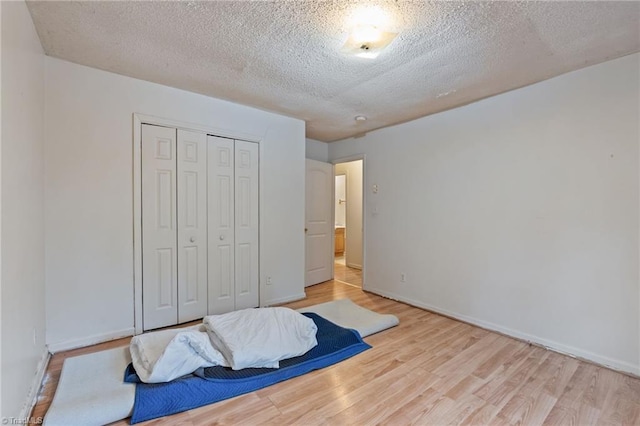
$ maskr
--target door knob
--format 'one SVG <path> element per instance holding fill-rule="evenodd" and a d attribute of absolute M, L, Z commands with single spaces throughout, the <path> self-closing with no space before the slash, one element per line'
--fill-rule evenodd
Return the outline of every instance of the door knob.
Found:
<path fill-rule="evenodd" d="M 195 242 L 196 238 L 195 240 L 195 237 L 192 236 L 190 239 L 191 244 L 192 243 Z"/>
<path fill-rule="evenodd" d="M 226 239 L 225 238 L 225 236 L 224 235 L 220 235 L 219 239 L 222 240 Z"/>

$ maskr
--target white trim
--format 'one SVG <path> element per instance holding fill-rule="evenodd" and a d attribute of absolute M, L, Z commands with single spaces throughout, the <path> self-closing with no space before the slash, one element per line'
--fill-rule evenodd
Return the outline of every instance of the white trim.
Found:
<path fill-rule="evenodd" d="M 107 333 L 98 334 L 82 338 L 69 340 L 51 344 L 48 345 L 48 350 L 53 354 L 63 351 L 85 347 L 118 339 L 135 335 L 135 329 L 132 327 Z"/>
<path fill-rule="evenodd" d="M 2 108 L 2 102 L 0 102 L 0 178 L 2 175 L 2 151 L 3 153 L 2 144 L 2 135 L 4 134 L 2 131 L 2 123 L 3 119 Z M 2 205 L 2 186 L 0 183 L 0 241 L 3 241 L 2 236 L 2 210 L 3 212 Z M 0 415 L 2 412 L 1 407 L 3 398 L 2 397 L 2 388 L 1 383 L 5 382 L 1 380 L 2 378 L 2 370 L 0 367 Z M 43 123 L 43 129 L 44 127 L 44 111 L 45 107 L 44 106 L 46 99 L 46 88 L 43 94 L 42 118 L 41 119 Z M 0 366 L 4 365 L 2 362 L 2 352 L 3 354 L 2 345 L 2 340 L 0 337 Z M 2 299 L 2 275 L 0 272 L 0 302 Z M 2 15 L 2 8 L 0 5 L 0 34 L 2 34 L 1 28 L 3 20 L 1 19 Z M 2 244 L 0 243 L 0 267 L 2 264 L 2 249 L 1 251 Z M 1 79 L 2 69 L 1 63 L 0 65 L 0 87 L 3 80 Z M 2 318 L 2 303 L 0 303 L 0 318 Z M 44 202 L 44 185 L 43 183 L 42 199 Z M 42 147 L 42 153 L 44 158 L 44 147 Z M 0 64 L 1 62 L 2 58 L 0 53 Z M 44 129 L 42 136 L 44 140 Z M 43 70 L 43 75 L 45 74 L 45 70 Z M 47 67 L 45 63 L 43 67 Z M 43 175 L 47 176 L 46 175 L 43 171 Z M 1 48 L 1 42 L 0 45 Z M 1 92 L 1 86 L 0 89 Z"/>
<path fill-rule="evenodd" d="M 142 125 L 142 123 L 175 128 L 205 133 L 210 135 L 242 140 L 246 141 L 260 143 L 263 137 L 254 134 L 237 131 L 194 123 L 147 115 L 139 113 L 134 113 L 134 124 L 137 119 Z"/>
<path fill-rule="evenodd" d="M 46 372 L 47 367 L 50 361 L 51 355 L 47 348 L 45 347 L 39 362 L 28 393 L 27 398 L 20 412 L 18 419 L 25 419 L 29 418 L 37 402 L 38 394 Z"/>
<path fill-rule="evenodd" d="M 258 295 L 259 307 L 265 307 L 265 298 L 267 293 L 266 282 L 267 281 L 266 276 L 262 276 L 263 272 L 261 266 L 261 261 L 263 249 L 262 244 L 262 231 L 265 227 L 263 223 L 264 219 L 262 214 L 264 198 L 262 164 L 264 156 L 264 143 L 258 143 L 258 198 L 259 196 L 258 205 L 258 288 L 259 286 Z"/>
<path fill-rule="evenodd" d="M 292 302 L 302 300 L 306 298 L 307 297 L 305 292 L 296 295 L 290 296 L 285 297 L 277 299 L 273 299 L 265 302 L 264 306 L 266 307 L 276 305 Z"/>
<path fill-rule="evenodd" d="M 524 341 L 541 346 L 547 349 L 558 353 L 594 363 L 607 368 L 637 376 L 640 376 L 640 365 L 634 365 L 630 363 L 600 355 L 574 347 L 566 345 L 506 327 L 472 317 L 460 314 L 409 298 L 390 292 L 383 290 L 372 288 L 367 291 L 381 296 L 449 317 L 488 330 L 497 332 Z"/>
<path fill-rule="evenodd" d="M 143 116 L 137 114 L 133 114 L 133 224 L 134 274 L 133 278 L 134 284 L 133 289 L 134 311 L 134 331 L 136 335 L 143 333 L 142 300 L 142 247 L 141 249 L 142 235 L 141 221 L 142 216 L 141 207 L 142 203 L 141 184 L 141 128 Z"/>
<path fill-rule="evenodd" d="M 134 270 L 133 274 L 134 326 L 134 335 L 143 333 L 142 296 L 142 250 L 141 246 L 142 236 L 141 222 L 142 218 L 141 207 L 142 203 L 141 184 L 141 124 L 148 124 L 206 133 L 208 135 L 217 136 L 257 143 L 259 148 L 258 182 L 259 188 L 259 200 L 258 211 L 262 211 L 263 193 L 263 182 L 261 162 L 264 157 L 262 137 L 257 135 L 199 124 L 186 122 L 138 113 L 133 113 L 133 234 Z M 258 270 L 260 275 L 261 234 L 263 227 L 261 214 L 259 218 L 258 244 L 259 248 L 258 261 Z M 263 280 L 259 278 L 259 296 L 260 306 L 264 306 L 261 297 L 265 293 Z"/>
<path fill-rule="evenodd" d="M 335 216 L 336 206 L 336 196 L 335 192 L 336 186 L 336 177 L 341 176 L 345 176 L 345 199 L 347 199 L 347 177 L 345 173 L 336 174 L 335 168 L 335 163 L 331 163 L 332 165 L 333 180 L 332 189 L 332 221 L 334 225 L 334 231 L 332 235 L 332 242 L 331 247 L 332 251 L 331 260 L 332 258 L 331 267 L 331 276 L 335 281 L 335 228 L 336 220 Z M 345 208 L 345 216 L 344 220 L 345 230 L 343 236 L 343 251 L 342 256 L 345 260 L 345 267 L 346 265 L 346 239 L 346 206 Z"/>
<path fill-rule="evenodd" d="M 366 268 L 365 270 L 366 262 L 366 240 L 368 232 L 367 229 L 367 215 L 366 213 L 367 209 L 368 193 L 367 170 L 366 154 L 362 153 L 338 158 L 330 160 L 333 165 L 334 163 L 334 170 L 336 164 L 360 160 L 362 160 L 362 230 L 363 228 L 362 237 L 362 265 L 356 266 L 345 265 L 349 267 L 354 267 L 362 271 L 362 288 L 363 290 L 367 289 L 365 285 L 366 281 Z M 335 194 L 332 201 L 332 203 L 335 203 Z"/>
<path fill-rule="evenodd" d="M 335 201 L 336 195 L 335 196 L 336 179 L 335 164 L 331 163 L 330 162 L 332 169 L 331 202 L 332 206 L 331 211 L 331 219 L 333 232 L 331 234 L 331 257 L 330 255 L 331 263 L 331 278 L 334 279 L 335 277 L 335 225 L 336 221 L 335 214 L 336 209 L 335 205 Z M 305 229 L 306 227 L 306 190 L 305 188 Z M 306 258 L 305 260 L 305 285 L 306 283 Z M 346 195 L 346 175 L 342 174 L 345 176 L 345 197 Z M 345 226 L 346 224 L 346 206 L 345 208 Z M 306 231 L 305 233 L 305 251 L 306 249 Z M 343 246 L 345 242 L 345 235 L 343 235 Z M 305 171 L 305 179 L 306 177 L 306 169 Z M 343 251 L 343 257 L 344 255 L 344 249 Z"/>

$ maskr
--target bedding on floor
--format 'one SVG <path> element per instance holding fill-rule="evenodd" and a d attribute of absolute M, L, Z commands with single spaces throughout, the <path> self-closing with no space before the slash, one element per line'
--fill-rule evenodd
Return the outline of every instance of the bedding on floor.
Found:
<path fill-rule="evenodd" d="M 141 381 L 145 383 L 165 383 L 193 372 L 198 368 L 218 366 L 230 367 L 235 370 L 247 368 L 278 368 L 280 360 L 294 357 L 304 354 L 317 345 L 316 336 L 317 327 L 312 320 L 293 310 L 281 307 L 277 308 L 247 309 L 219 315 L 206 316 L 203 320 L 203 324 L 186 328 L 164 330 L 148 333 L 133 337 L 130 346 L 132 363 Z"/>
<path fill-rule="evenodd" d="M 246 309 L 219 315 L 206 316 L 203 320 L 206 329 L 212 343 L 224 356 L 233 370 L 239 370 L 247 368 L 279 368 L 279 361 L 302 355 L 317 345 L 316 336 L 317 328 L 314 322 L 310 319 L 292 309 L 281 307 L 271 308 Z"/>
<path fill-rule="evenodd" d="M 222 354 L 212 346 L 203 324 L 186 328 L 165 330 L 134 336 L 130 344 L 130 352 L 133 366 L 142 382 L 149 383 L 161 383 L 170 381 L 190 373 L 201 367 L 209 367 L 218 365 L 229 366 Z"/>
<path fill-rule="evenodd" d="M 311 350 L 302 355 L 279 361 L 279 368 L 249 368 L 240 370 L 219 366 L 198 369 L 194 374 L 179 378 L 167 383 L 142 383 L 131 363 L 128 367 L 125 374 L 125 382 L 136 383 L 135 400 L 131 418 L 131 424 L 173 414 L 206 405 L 256 390 L 333 364 L 344 360 L 370 348 L 362 339 L 357 331 L 341 327 L 313 313 L 302 314 L 311 321 L 317 329 L 315 336 L 317 343 Z"/>

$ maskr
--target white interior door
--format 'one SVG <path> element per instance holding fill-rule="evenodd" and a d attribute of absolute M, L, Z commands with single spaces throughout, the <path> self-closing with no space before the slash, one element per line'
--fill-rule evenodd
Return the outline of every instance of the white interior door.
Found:
<path fill-rule="evenodd" d="M 142 223 L 143 325 L 143 329 L 147 330 L 176 324 L 178 318 L 177 289 L 177 245 L 176 236 L 177 232 L 176 209 L 176 129 L 149 125 L 142 125 L 142 162 L 141 166 L 142 202 Z"/>
<path fill-rule="evenodd" d="M 182 323 L 201 318 L 207 315 L 207 159 L 207 136 L 202 133 L 183 130 L 178 130 L 177 137 L 177 212 L 178 230 L 177 234 L 178 254 L 178 322 Z"/>
<path fill-rule="evenodd" d="M 258 169 L 259 165 L 258 156 L 258 144 L 244 141 L 236 140 L 235 145 L 235 278 L 235 310 L 259 306 L 258 247 L 258 220 L 259 216 L 258 205 L 259 200 L 258 189 Z"/>
<path fill-rule="evenodd" d="M 305 287 L 329 280 L 333 278 L 333 238 L 334 234 L 333 211 L 333 199 L 334 173 L 332 164 L 306 159 L 306 166 L 306 250 L 306 266 Z"/>
<path fill-rule="evenodd" d="M 235 310 L 235 255 L 234 226 L 235 216 L 234 199 L 235 195 L 234 164 L 235 149 L 234 140 L 220 137 L 207 136 L 208 152 L 208 263 L 209 267 L 208 284 L 208 314 L 217 314 L 229 312 Z"/>

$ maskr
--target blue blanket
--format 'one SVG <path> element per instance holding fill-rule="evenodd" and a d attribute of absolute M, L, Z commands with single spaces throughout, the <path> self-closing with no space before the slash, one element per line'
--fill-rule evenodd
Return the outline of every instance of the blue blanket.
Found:
<path fill-rule="evenodd" d="M 201 369 L 190 375 L 180 378 L 168 383 L 154 384 L 141 383 L 131 363 L 127 368 L 124 381 L 136 383 L 135 401 L 131 419 L 132 424 L 189 410 L 260 389 L 285 380 L 305 374 L 311 371 L 329 366 L 369 349 L 371 346 L 364 342 L 357 331 L 343 328 L 313 313 L 303 313 L 315 322 L 318 328 L 316 337 L 319 344 L 302 356 L 281 361 L 278 369 L 253 368 L 234 371 L 226 367 L 214 367 Z"/>

